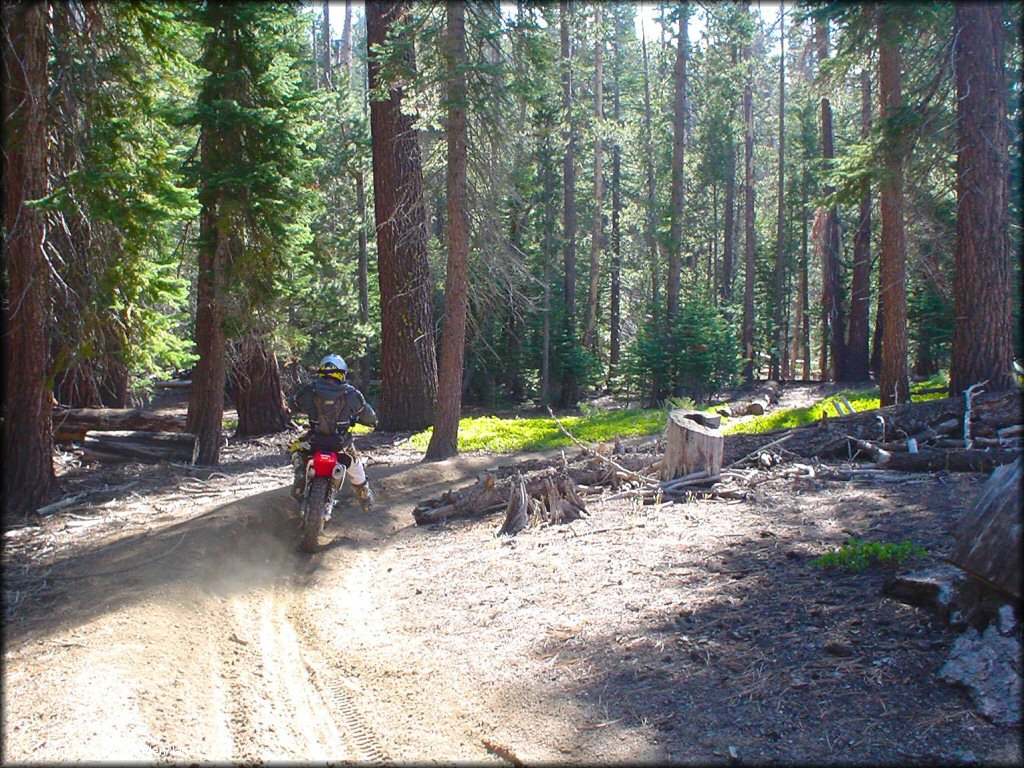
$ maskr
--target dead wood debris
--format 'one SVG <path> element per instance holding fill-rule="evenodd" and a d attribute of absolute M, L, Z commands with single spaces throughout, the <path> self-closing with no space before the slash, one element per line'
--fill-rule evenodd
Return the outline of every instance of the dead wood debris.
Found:
<path fill-rule="evenodd" d="M 590 446 L 579 441 L 555 418 L 557 425 L 581 451 L 576 457 L 567 458 L 564 452 L 558 466 L 539 460 L 504 467 L 480 477 L 474 486 L 447 492 L 439 498 L 421 503 L 412 513 L 418 525 L 439 522 L 456 517 L 473 517 L 506 512 L 499 534 L 512 535 L 532 524 L 553 524 L 577 519 L 588 514 L 584 497 L 608 501 L 627 498 L 648 506 L 700 498 L 742 500 L 759 498 L 758 486 L 769 481 L 810 479 L 912 482 L 913 473 L 936 471 L 987 471 L 1020 457 L 1024 431 L 1019 392 L 1004 394 L 974 394 L 970 416 L 971 448 L 950 436 L 963 434 L 964 398 L 906 404 L 835 418 L 773 434 L 729 436 L 725 455 L 737 457 L 716 473 L 703 470 L 660 482 L 655 474 L 664 455 L 664 439 L 627 447 L 620 439 L 613 444 Z M 821 459 L 843 459 L 851 463 L 867 458 L 874 467 L 822 465 Z"/>

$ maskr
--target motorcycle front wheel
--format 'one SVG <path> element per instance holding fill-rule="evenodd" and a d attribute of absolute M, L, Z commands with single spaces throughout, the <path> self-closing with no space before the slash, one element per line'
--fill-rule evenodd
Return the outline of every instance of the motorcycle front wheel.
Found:
<path fill-rule="evenodd" d="M 332 491 L 331 479 L 324 477 L 315 477 L 310 480 L 310 486 L 304 502 L 303 511 L 301 551 L 308 553 L 317 552 L 319 535 L 322 531 L 325 519 L 331 503 Z"/>

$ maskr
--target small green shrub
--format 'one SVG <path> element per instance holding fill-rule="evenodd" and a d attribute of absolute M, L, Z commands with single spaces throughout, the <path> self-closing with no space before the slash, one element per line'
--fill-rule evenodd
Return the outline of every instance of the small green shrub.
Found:
<path fill-rule="evenodd" d="M 823 568 L 833 568 L 853 572 L 863 571 L 872 564 L 886 565 L 894 563 L 903 564 L 906 560 L 927 557 L 927 551 L 905 540 L 898 544 L 887 542 L 867 542 L 852 537 L 838 548 L 811 561 L 812 566 Z"/>

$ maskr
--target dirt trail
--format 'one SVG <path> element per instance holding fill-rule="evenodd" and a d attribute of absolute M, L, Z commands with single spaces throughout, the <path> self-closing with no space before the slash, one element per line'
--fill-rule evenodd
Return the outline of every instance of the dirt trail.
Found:
<path fill-rule="evenodd" d="M 766 481 L 751 500 L 639 506 L 628 498 L 590 498 L 590 516 L 570 525 L 528 529 L 512 540 L 495 538 L 501 516 L 416 528 L 410 514 L 415 503 L 468 483 L 483 469 L 529 457 L 466 456 L 424 465 L 413 452 L 378 445 L 367 470 L 378 497 L 375 514 L 364 517 L 346 488 L 316 556 L 301 555 L 282 437 L 229 459 L 203 480 L 177 468 L 143 468 L 154 481 L 119 491 L 111 501 L 67 508 L 5 535 L 4 763 L 98 762 L 337 762 L 608 763 L 729 762 L 831 764 L 1012 764 L 1020 760 L 1020 728 L 1000 728 L 978 717 L 964 694 L 935 680 L 956 635 L 922 611 L 879 596 L 884 573 L 830 574 L 811 567 L 810 559 L 852 535 L 873 540 L 910 540 L 929 549 L 929 565 L 947 554 L 954 522 L 980 489 L 981 475 L 939 473 L 890 482 Z"/>
<path fill-rule="evenodd" d="M 201 512 L 187 505 L 171 508 L 156 499 L 149 504 L 145 521 L 90 527 L 92 545 L 65 543 L 66 554 L 47 565 L 48 583 L 58 585 L 6 627 L 4 761 L 73 762 L 92 760 L 381 761 L 405 750 L 406 755 L 467 755 L 452 745 L 434 698 L 418 709 L 424 723 L 405 722 L 400 745 L 390 743 L 396 724 L 418 708 L 406 705 L 420 690 L 415 681 L 393 680 L 386 697 L 367 701 L 365 675 L 379 672 L 358 663 L 358 651 L 385 643 L 390 632 L 376 611 L 386 597 L 374 592 L 375 557 L 388 538 L 409 527 L 412 506 L 495 463 L 493 457 L 469 457 L 438 463 L 372 467 L 369 472 L 378 496 L 375 514 L 362 516 L 346 488 L 334 519 L 325 530 L 322 553 L 311 557 L 297 553 L 297 514 L 284 486 Z M 69 532 L 67 522 L 49 538 Z M 115 529 L 104 539 L 102 527 Z"/>

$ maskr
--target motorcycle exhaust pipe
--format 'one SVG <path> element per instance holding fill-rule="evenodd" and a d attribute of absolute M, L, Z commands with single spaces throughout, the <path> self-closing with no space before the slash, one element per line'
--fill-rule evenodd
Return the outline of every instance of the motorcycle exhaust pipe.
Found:
<path fill-rule="evenodd" d="M 344 477 L 346 470 L 345 466 L 341 462 L 335 465 L 332 471 L 332 478 L 336 481 L 340 481 Z"/>

